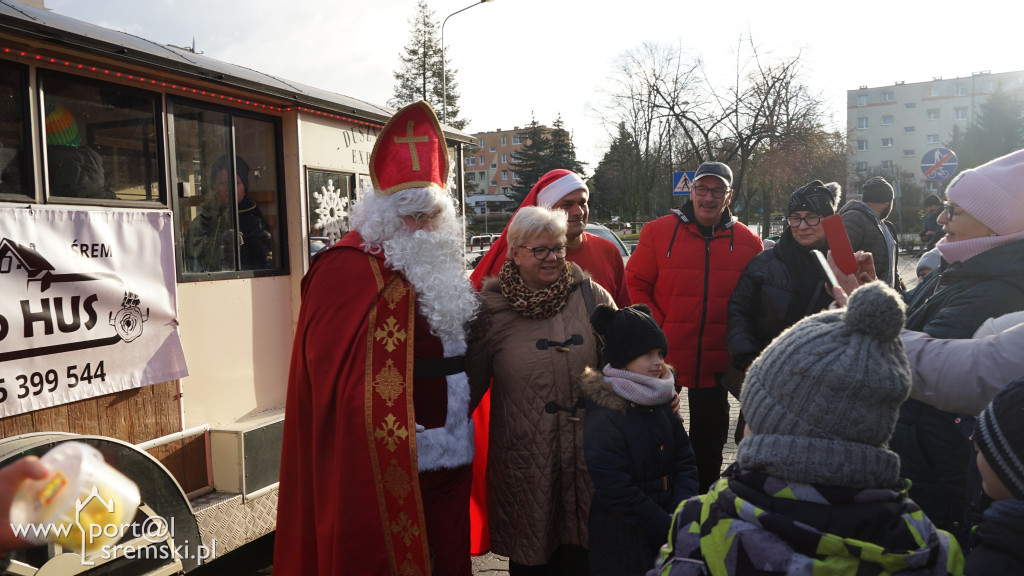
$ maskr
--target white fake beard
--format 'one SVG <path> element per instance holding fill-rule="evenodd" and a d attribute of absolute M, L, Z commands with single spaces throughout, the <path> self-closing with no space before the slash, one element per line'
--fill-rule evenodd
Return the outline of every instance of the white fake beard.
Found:
<path fill-rule="evenodd" d="M 433 334 L 446 342 L 465 342 L 465 325 L 474 318 L 479 307 L 479 301 L 466 275 L 463 251 L 464 235 L 458 223 L 451 213 L 444 213 L 439 218 L 434 231 L 420 230 L 411 233 L 403 227 L 382 244 L 386 262 L 394 269 L 401 272 L 416 290 L 419 311 L 427 320 Z"/>

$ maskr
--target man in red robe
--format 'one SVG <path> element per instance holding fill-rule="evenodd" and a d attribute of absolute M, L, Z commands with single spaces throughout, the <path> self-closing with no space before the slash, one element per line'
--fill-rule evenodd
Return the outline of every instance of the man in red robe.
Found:
<path fill-rule="evenodd" d="M 302 282 L 302 305 L 293 349 L 286 406 L 274 566 L 275 575 L 409 574 L 470 576 L 468 504 L 473 453 L 473 427 L 469 415 L 469 388 L 463 368 L 466 326 L 476 313 L 478 303 L 464 272 L 463 247 L 464 237 L 452 198 L 444 190 L 449 174 L 443 135 L 431 108 L 422 101 L 399 111 L 382 130 L 371 156 L 370 170 L 374 191 L 364 190 L 349 216 L 354 230 L 329 249 L 318 254 Z"/>

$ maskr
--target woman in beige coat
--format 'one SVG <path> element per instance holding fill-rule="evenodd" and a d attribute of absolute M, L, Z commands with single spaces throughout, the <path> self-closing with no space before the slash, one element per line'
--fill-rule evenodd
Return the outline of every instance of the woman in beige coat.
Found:
<path fill-rule="evenodd" d="M 509 558 L 509 576 L 540 573 L 587 574 L 587 523 L 593 487 L 586 470 L 583 452 L 583 404 L 579 378 L 587 366 L 599 366 L 598 346 L 589 321 L 590 310 L 603 303 L 614 307 L 612 296 L 585 276 L 577 265 L 565 261 L 567 221 L 566 213 L 535 206 L 521 208 L 509 224 L 507 236 L 509 245 L 508 259 L 497 276 L 485 281 L 481 294 L 483 302 L 476 337 L 469 342 L 468 369 L 474 407 L 490 385 L 491 389 L 489 445 L 487 465 L 487 511 L 492 551 Z"/>

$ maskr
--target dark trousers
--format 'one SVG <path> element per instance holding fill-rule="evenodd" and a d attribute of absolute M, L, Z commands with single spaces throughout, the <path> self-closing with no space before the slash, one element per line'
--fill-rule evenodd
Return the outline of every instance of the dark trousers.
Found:
<path fill-rule="evenodd" d="M 452 469 L 442 469 L 418 474 L 423 503 L 433 574 L 440 576 L 470 576 L 472 572 L 472 563 L 470 553 L 470 528 L 468 503 L 472 481 L 472 467 L 468 465 Z"/>
<path fill-rule="evenodd" d="M 699 475 L 700 493 L 705 493 L 720 476 L 723 460 L 722 451 L 728 437 L 729 419 L 728 391 L 720 384 L 713 387 L 687 389 L 689 408 L 689 436 L 694 452 Z"/>
<path fill-rule="evenodd" d="M 556 549 L 546 565 L 534 566 L 529 566 L 509 561 L 509 576 L 587 576 L 589 572 L 589 559 L 587 549 L 580 546 L 567 544 Z"/>

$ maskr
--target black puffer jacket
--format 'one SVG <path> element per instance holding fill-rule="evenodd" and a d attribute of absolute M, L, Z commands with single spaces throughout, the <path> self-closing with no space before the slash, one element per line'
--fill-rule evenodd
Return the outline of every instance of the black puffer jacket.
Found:
<path fill-rule="evenodd" d="M 959 339 L 970 338 L 985 319 L 1024 309 L 1024 239 L 988 250 L 962 263 L 947 265 L 944 261 L 940 273 L 932 272 L 918 287 L 904 295 L 908 302 L 906 328 L 927 333 L 933 337 Z M 964 542 L 967 530 L 964 519 L 968 496 L 978 490 L 968 488 L 968 467 L 971 456 L 970 437 L 973 421 L 969 416 L 947 413 L 910 398 L 903 405 L 889 446 L 901 456 L 901 476 L 913 481 L 910 496 L 937 526 L 953 533 Z"/>
<path fill-rule="evenodd" d="M 659 547 L 666 542 L 671 524 L 671 516 L 678 504 L 698 492 L 698 477 L 695 458 L 683 425 L 668 403 L 653 407 L 641 406 L 619 397 L 603 379 L 600 372 L 588 369 L 583 378 L 582 388 L 587 400 L 584 428 L 584 453 L 589 473 L 595 488 L 589 519 L 589 556 L 590 573 L 620 576 L 642 575 L 652 567 Z"/>
<path fill-rule="evenodd" d="M 976 532 L 979 544 L 968 554 L 964 572 L 966 576 L 1017 576 L 1024 575 L 1024 548 L 1021 543 L 1024 539 L 1024 515 L 1009 512 L 996 515 L 988 513 Z"/>
<path fill-rule="evenodd" d="M 731 365 L 742 373 L 749 365 L 779 333 L 804 317 L 825 309 L 833 301 L 824 293 L 825 280 L 821 280 L 813 298 L 808 302 L 801 299 L 779 251 L 774 247 L 766 250 L 756 256 L 748 263 L 733 292 L 728 304 L 728 320 L 726 343 Z"/>

